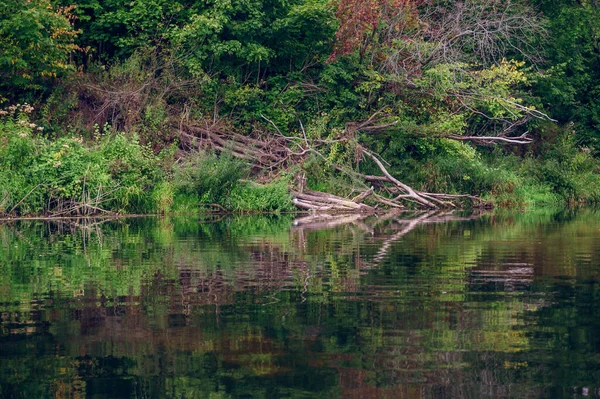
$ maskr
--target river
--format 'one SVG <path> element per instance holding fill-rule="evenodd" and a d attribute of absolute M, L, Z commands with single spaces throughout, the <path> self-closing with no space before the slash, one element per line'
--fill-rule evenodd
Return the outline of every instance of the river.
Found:
<path fill-rule="evenodd" d="M 479 215 L 417 214 L 296 220 L 293 216 L 167 217 L 3 222 L 0 226 L 0 398 L 491 398 L 600 397 L 600 211 L 586 209 Z"/>

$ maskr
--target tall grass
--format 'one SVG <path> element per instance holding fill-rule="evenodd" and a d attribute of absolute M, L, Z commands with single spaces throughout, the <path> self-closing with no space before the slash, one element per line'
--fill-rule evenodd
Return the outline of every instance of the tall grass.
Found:
<path fill-rule="evenodd" d="M 243 179 L 249 176 L 250 170 L 249 165 L 227 153 L 223 153 L 219 156 L 212 152 L 199 152 L 190 155 L 188 159 L 176 168 L 174 176 L 175 198 L 175 206 L 178 211 L 192 211 L 199 206 L 217 206 L 226 210 L 238 212 L 276 212 L 293 210 L 293 206 L 286 181 L 280 180 L 264 185 L 257 184 Z"/>

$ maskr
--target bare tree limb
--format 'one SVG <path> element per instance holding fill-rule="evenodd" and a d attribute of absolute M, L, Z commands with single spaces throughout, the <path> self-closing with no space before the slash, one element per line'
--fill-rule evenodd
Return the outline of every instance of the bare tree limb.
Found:
<path fill-rule="evenodd" d="M 529 144 L 533 142 L 533 139 L 528 135 L 528 131 L 522 135 L 517 137 L 488 136 L 467 136 L 453 135 L 441 136 L 443 137 L 455 140 L 464 141 L 469 141 L 484 144 L 506 143 L 509 144 Z"/>

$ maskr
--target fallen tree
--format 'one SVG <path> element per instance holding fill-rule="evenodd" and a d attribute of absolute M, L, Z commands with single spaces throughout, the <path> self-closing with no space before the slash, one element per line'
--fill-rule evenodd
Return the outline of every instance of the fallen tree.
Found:
<path fill-rule="evenodd" d="M 314 211 L 329 211 L 346 212 L 369 213 L 377 212 L 375 208 L 371 206 L 362 203 L 363 200 L 373 193 L 373 188 L 371 188 L 355 198 L 355 199 L 350 200 L 330 194 L 314 191 L 307 191 L 301 192 L 293 191 L 294 199 L 294 204 L 299 208 Z"/>
<path fill-rule="evenodd" d="M 360 185 L 360 194 L 351 199 L 340 197 L 332 194 L 304 189 L 304 175 L 297 178 L 296 187 L 291 189 L 296 207 L 302 210 L 317 212 L 352 213 L 374 213 L 384 209 L 406 209 L 409 204 L 411 208 L 426 209 L 432 210 L 462 207 L 466 205 L 473 207 L 489 207 L 488 203 L 476 196 L 425 192 L 417 190 L 392 175 L 385 166 L 386 162 L 381 157 L 360 145 L 355 148 L 361 162 L 372 161 L 380 171 L 381 175 L 367 175 L 345 165 L 331 165 L 337 172 L 351 178 Z M 180 122 L 171 126 L 178 135 L 182 146 L 187 150 L 204 150 L 229 151 L 233 156 L 249 161 L 256 171 L 276 175 L 283 170 L 302 164 L 312 155 L 328 161 L 320 150 L 333 142 L 327 140 L 309 140 L 304 133 L 302 138 L 284 136 L 275 125 L 276 134 L 261 132 L 254 137 L 249 137 L 233 132 L 218 121 Z"/>

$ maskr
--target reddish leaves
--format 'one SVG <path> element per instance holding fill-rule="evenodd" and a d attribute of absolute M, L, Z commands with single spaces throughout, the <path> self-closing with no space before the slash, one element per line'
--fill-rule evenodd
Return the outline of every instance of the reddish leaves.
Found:
<path fill-rule="evenodd" d="M 417 7 L 425 0 L 338 0 L 335 5 L 336 9 L 336 16 L 339 20 L 340 26 L 336 34 L 336 45 L 330 61 L 341 55 L 347 55 L 358 49 L 362 57 L 367 49 L 373 42 L 384 40 L 386 35 L 380 35 L 380 29 L 398 29 L 398 21 L 405 21 L 401 24 L 404 28 L 408 22 L 415 27 L 417 20 Z"/>

